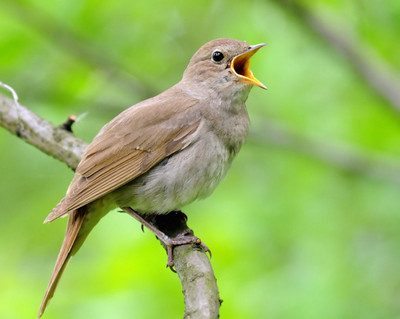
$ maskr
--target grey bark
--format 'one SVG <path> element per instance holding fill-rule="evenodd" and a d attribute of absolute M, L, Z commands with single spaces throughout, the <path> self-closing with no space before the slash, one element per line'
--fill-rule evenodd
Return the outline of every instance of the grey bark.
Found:
<path fill-rule="evenodd" d="M 81 156 L 87 145 L 87 143 L 74 136 L 73 134 L 60 127 L 54 125 L 40 117 L 36 114 L 28 109 L 20 105 L 15 101 L 0 94 L 0 125 L 7 129 L 11 133 L 17 136 L 26 142 L 34 146 L 45 153 L 63 162 L 73 170 L 79 162 Z"/>

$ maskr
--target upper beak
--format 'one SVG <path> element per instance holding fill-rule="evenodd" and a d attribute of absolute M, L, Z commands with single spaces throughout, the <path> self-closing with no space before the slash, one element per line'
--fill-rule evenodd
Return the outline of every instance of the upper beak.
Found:
<path fill-rule="evenodd" d="M 267 87 L 257 79 L 253 75 L 252 71 L 250 69 L 250 58 L 261 48 L 267 44 L 264 43 L 251 46 L 243 53 L 239 55 L 234 57 L 231 63 L 231 69 L 235 75 L 239 77 L 240 81 L 250 84 L 258 86 L 264 89 L 267 89 Z"/>

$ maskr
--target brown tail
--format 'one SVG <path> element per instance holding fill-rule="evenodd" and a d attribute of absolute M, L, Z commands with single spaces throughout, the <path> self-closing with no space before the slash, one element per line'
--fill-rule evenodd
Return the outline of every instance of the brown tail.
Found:
<path fill-rule="evenodd" d="M 69 260 L 73 254 L 77 251 L 83 242 L 86 237 L 88 232 L 85 234 L 80 234 L 78 241 L 77 239 L 79 232 L 81 228 L 86 215 L 86 205 L 70 213 L 68 221 L 67 228 L 63 243 L 61 249 L 57 258 L 55 266 L 49 283 L 44 297 L 41 304 L 38 316 L 39 319 L 45 310 L 47 305 L 49 301 L 52 297 L 54 293 L 58 283 L 67 265 Z"/>

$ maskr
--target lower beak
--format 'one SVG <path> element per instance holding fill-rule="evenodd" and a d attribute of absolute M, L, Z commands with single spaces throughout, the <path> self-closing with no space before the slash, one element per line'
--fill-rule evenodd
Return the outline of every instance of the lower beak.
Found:
<path fill-rule="evenodd" d="M 243 53 L 233 58 L 231 65 L 231 69 L 236 76 L 238 76 L 240 81 L 263 88 L 263 89 L 267 89 L 267 87 L 257 79 L 253 75 L 252 71 L 250 69 L 250 58 L 261 48 L 267 44 L 261 43 L 263 44 L 259 44 L 251 46 Z"/>

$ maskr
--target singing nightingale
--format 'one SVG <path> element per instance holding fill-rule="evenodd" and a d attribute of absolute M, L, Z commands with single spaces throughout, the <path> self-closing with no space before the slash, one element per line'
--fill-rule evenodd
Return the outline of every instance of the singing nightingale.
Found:
<path fill-rule="evenodd" d="M 50 299 L 71 256 L 76 253 L 91 230 L 105 214 L 116 207 L 120 207 L 145 224 L 147 214 L 163 214 L 177 210 L 195 200 L 209 196 L 225 176 L 232 162 L 245 140 L 249 126 L 249 119 L 245 102 L 253 85 L 266 89 L 264 85 L 254 77 L 250 69 L 250 59 L 264 44 L 252 45 L 233 39 L 217 39 L 204 44 L 192 57 L 180 82 L 158 95 L 132 106 L 121 113 L 104 126 L 89 145 L 84 153 L 65 196 L 44 221 L 47 223 L 61 216 L 68 215 L 67 229 L 59 255 L 39 311 L 38 319 L 42 315 Z M 193 241 L 175 241 L 156 230 L 152 229 L 156 234 L 168 247 Z"/>

